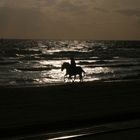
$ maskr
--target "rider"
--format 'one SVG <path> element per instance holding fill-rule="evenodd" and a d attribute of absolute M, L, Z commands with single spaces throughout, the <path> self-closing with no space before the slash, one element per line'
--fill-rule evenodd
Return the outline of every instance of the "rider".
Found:
<path fill-rule="evenodd" d="M 75 69 L 76 67 L 76 63 L 73 57 L 70 58 L 71 62 L 70 63 L 72 68 Z"/>

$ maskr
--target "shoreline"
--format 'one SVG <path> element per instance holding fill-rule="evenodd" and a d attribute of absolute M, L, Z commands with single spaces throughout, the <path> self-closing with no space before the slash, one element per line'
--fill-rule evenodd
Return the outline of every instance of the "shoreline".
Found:
<path fill-rule="evenodd" d="M 124 82 L 89 82 L 64 84 L 52 86 L 37 87 L 5 88 L 0 87 L 0 123 L 0 128 L 1 132 L 8 132 L 9 135 L 21 133 L 27 133 L 40 131 L 54 131 L 58 129 L 65 129 L 74 128 L 80 125 L 80 124 L 85 125 L 104 123 L 112 121 L 119 121 L 135 119 L 140 119 L 140 86 L 140 81 L 126 81 Z"/>
<path fill-rule="evenodd" d="M 7 85 L 3 86 L 5 85 L 0 85 L 0 91 L 4 89 L 16 89 L 31 88 L 45 88 L 58 86 L 73 85 L 87 84 L 87 86 L 89 85 L 93 85 L 93 86 L 97 84 L 97 83 L 101 84 L 106 83 L 127 83 L 125 82 L 130 83 L 130 82 L 132 83 L 136 83 L 134 82 L 139 83 L 140 83 L 140 79 L 139 78 L 137 79 L 122 79 L 114 80 L 110 79 L 106 80 L 100 80 L 88 81 L 78 82 L 80 81 L 70 82 L 63 82 L 49 83 L 41 84 L 25 85 L 17 85 L 19 86 L 11 85 Z"/>

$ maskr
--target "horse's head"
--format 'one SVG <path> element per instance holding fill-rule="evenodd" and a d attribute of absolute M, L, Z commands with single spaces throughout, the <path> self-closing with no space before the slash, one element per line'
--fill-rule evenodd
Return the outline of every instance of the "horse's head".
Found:
<path fill-rule="evenodd" d="M 66 69 L 71 65 L 69 63 L 65 62 L 64 62 L 61 67 L 61 71 L 64 71 L 62 70 Z"/>

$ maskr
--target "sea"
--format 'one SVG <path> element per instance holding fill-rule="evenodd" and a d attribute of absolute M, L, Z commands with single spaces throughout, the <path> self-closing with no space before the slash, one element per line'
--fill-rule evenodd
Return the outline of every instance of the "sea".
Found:
<path fill-rule="evenodd" d="M 70 62 L 70 58 L 73 57 L 75 60 L 77 66 L 81 66 L 86 73 L 86 74 L 83 78 L 83 82 L 93 81 L 113 81 L 140 80 L 140 41 L 124 41 L 118 40 L 120 41 L 112 40 L 63 40 L 27 39 L 0 39 L 0 86 L 20 87 L 23 86 L 44 86 L 51 85 L 60 84 L 64 83 L 64 78 L 66 71 L 61 71 L 61 67 L 64 62 Z M 66 79 L 65 83 L 72 82 L 71 79 Z M 78 75 L 75 82 L 79 82 Z"/>

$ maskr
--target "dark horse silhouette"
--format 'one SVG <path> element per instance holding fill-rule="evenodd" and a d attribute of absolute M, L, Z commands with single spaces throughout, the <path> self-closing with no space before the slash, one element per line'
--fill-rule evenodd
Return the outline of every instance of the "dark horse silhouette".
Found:
<path fill-rule="evenodd" d="M 72 79 L 72 76 L 74 76 L 73 83 L 75 81 L 76 77 L 76 75 L 79 75 L 80 82 L 84 81 L 83 80 L 82 72 L 83 73 L 85 77 L 85 72 L 80 66 L 76 66 L 74 69 L 69 63 L 65 62 L 64 62 L 61 67 L 61 71 L 64 71 L 62 70 L 66 69 L 66 74 L 64 76 L 64 82 L 67 77 L 68 74 L 70 76 L 67 78 Z"/>

